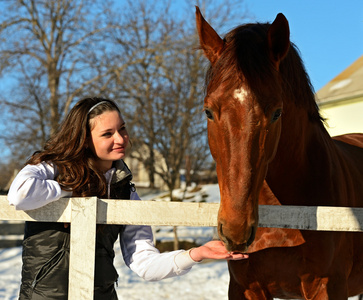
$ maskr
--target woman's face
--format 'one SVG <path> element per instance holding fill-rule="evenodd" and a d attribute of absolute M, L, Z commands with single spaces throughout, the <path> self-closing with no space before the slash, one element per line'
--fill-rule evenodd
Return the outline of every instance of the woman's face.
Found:
<path fill-rule="evenodd" d="M 98 157 L 97 166 L 101 172 L 105 172 L 112 167 L 112 162 L 121 159 L 125 156 L 126 148 L 129 142 L 129 138 L 124 121 L 118 111 L 107 111 L 91 120 L 91 139 L 90 146 L 95 155 Z"/>

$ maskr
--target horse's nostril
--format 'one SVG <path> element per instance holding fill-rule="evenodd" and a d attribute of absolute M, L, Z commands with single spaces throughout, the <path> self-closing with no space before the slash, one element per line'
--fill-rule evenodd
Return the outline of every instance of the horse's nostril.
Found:
<path fill-rule="evenodd" d="M 222 237 L 223 234 L 223 225 L 221 224 L 219 224 L 219 232 Z"/>
<path fill-rule="evenodd" d="M 228 244 L 228 239 L 227 241 L 226 237 L 223 232 L 223 225 L 224 224 L 220 223 L 218 229 L 220 239 L 226 244 Z"/>
<path fill-rule="evenodd" d="M 253 242 L 255 238 L 255 235 L 256 231 L 255 227 L 251 227 L 251 233 L 249 238 L 247 242 L 247 247 L 251 245 Z"/>

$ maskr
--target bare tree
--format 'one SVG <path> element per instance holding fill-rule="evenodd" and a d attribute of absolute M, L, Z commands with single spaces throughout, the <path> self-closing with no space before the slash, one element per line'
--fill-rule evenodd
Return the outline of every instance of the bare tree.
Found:
<path fill-rule="evenodd" d="M 115 94 L 119 93 L 116 98 L 121 100 L 124 114 L 132 132 L 134 151 L 146 145 L 148 150 L 148 155 L 137 155 L 148 170 L 151 188 L 154 184 L 154 174 L 159 174 L 171 191 L 175 188 L 178 181 L 179 170 L 184 167 L 186 150 L 193 145 L 193 138 L 202 141 L 206 146 L 204 133 L 206 124 L 202 118 L 203 78 L 206 64 L 200 52 L 196 51 L 197 43 L 194 16 L 194 6 L 189 6 L 186 14 L 176 13 L 170 1 L 133 1 L 129 0 L 122 9 L 124 13 L 121 29 L 127 28 L 127 36 L 123 31 L 114 33 L 123 57 L 132 62 L 121 72 L 115 72 L 117 90 Z M 232 10 L 232 6 L 227 6 L 225 2 L 213 5 L 212 0 L 209 7 L 224 14 L 215 14 L 220 23 L 224 24 Z M 165 161 L 164 169 L 156 168 L 155 151 L 161 154 Z M 197 147 L 195 149 L 206 153 L 207 148 Z M 205 155 L 194 157 L 207 157 Z"/>
<path fill-rule="evenodd" d="M 148 170 L 152 186 L 155 172 L 155 162 L 154 151 L 168 145 L 166 141 L 160 142 L 167 128 L 172 128 L 174 118 L 165 123 L 166 127 L 159 121 L 161 107 L 170 114 L 177 114 L 175 110 L 184 104 L 177 99 L 188 99 L 193 95 L 200 100 L 200 79 L 202 67 L 200 55 L 192 52 L 196 44 L 194 24 L 194 7 L 191 3 L 186 2 L 188 11 L 182 14 L 179 7 L 173 6 L 173 1 L 123 1 L 124 5 L 118 6 L 119 2 L 108 0 L 48 0 L 8 1 L 0 0 L 0 4 L 4 13 L 0 15 L 0 73 L 2 77 L 0 105 L 3 123 L 0 137 L 10 149 L 13 157 L 17 156 L 20 161 L 42 146 L 51 133 L 56 129 L 63 116 L 67 113 L 74 100 L 85 95 L 103 95 L 120 99 L 134 132 L 135 146 L 141 141 L 146 144 L 149 150 L 149 158 L 143 161 Z M 228 2 L 217 1 L 209 1 L 208 9 L 219 13 L 209 14 L 224 25 L 232 8 L 237 9 Z M 163 177 L 169 187 L 174 185 L 182 159 L 180 157 L 171 163 L 172 159 L 167 159 L 168 171 L 173 170 L 173 175 L 165 173 Z M 184 142 L 188 145 L 189 132 L 184 128 L 196 126 L 183 124 Z M 191 74 L 187 67 L 193 67 L 197 74 Z M 174 107 L 174 113 L 170 110 L 173 103 L 179 105 Z M 172 157 L 177 152 L 168 152 L 168 157 Z M 165 96 L 169 99 L 169 103 L 164 102 Z M 183 145 L 180 155 L 186 150 Z M 176 140 L 170 142 L 177 146 Z M 196 3 L 204 7 L 203 3 Z"/>
<path fill-rule="evenodd" d="M 62 117 L 69 109 L 75 97 L 79 96 L 92 83 L 99 80 L 107 75 L 109 70 L 98 72 L 96 67 L 101 68 L 100 61 L 103 55 L 106 42 L 104 38 L 113 27 L 109 20 L 98 16 L 106 16 L 108 12 L 107 1 L 83 0 L 74 1 L 70 0 L 29 1 L 1 1 L 2 10 L 7 12 L 0 15 L 0 38 L 1 42 L 0 55 L 0 73 L 7 84 L 13 86 L 12 92 L 3 92 L 0 100 L 2 110 L 10 120 L 11 128 L 16 130 L 3 130 L 2 137 L 16 156 L 30 155 L 29 150 L 39 149 L 52 132 L 56 129 Z"/>
<path fill-rule="evenodd" d="M 129 64 L 123 72 L 115 72 L 115 79 L 120 93 L 117 98 L 122 100 L 123 113 L 128 123 L 132 138 L 134 152 L 140 151 L 144 152 L 146 146 L 148 155 L 138 154 L 134 157 L 138 159 L 147 167 L 151 188 L 154 184 L 154 174 L 158 174 L 167 186 L 169 191 L 170 197 L 173 201 L 173 190 L 178 187 L 180 170 L 186 168 L 186 164 L 193 162 L 194 167 L 201 167 L 206 161 L 209 155 L 206 138 L 206 123 L 202 114 L 203 82 L 206 62 L 197 48 L 197 37 L 194 27 L 194 6 L 189 6 L 188 15 L 176 14 L 170 1 L 155 1 L 129 0 L 124 8 L 125 15 L 121 29 L 127 28 L 128 34 L 115 33 L 122 55 L 126 55 L 133 64 Z M 227 6 L 223 17 L 217 14 L 221 23 L 226 20 L 231 9 Z M 160 154 L 163 159 L 159 161 L 155 158 Z M 174 246 L 178 248 L 176 237 Z"/>

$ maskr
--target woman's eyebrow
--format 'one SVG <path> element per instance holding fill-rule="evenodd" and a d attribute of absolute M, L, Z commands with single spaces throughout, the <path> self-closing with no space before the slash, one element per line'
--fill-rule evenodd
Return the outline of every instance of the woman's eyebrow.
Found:
<path fill-rule="evenodd" d="M 100 130 L 101 133 L 111 131 L 114 129 L 110 128 L 108 129 L 106 129 Z"/>

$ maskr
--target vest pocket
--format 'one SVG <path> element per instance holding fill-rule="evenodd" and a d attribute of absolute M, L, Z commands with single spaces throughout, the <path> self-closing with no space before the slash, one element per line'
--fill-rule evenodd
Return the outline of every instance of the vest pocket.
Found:
<path fill-rule="evenodd" d="M 62 248 L 42 266 L 36 274 L 34 279 L 31 285 L 32 289 L 35 289 L 39 283 L 42 283 L 43 286 L 45 284 L 41 282 L 45 280 L 45 279 L 54 269 L 58 268 L 61 263 L 64 264 L 63 261 L 69 257 L 65 257 L 66 251 L 66 250 Z M 68 277 L 68 260 L 65 264 L 66 266 L 61 267 L 61 269 L 66 269 L 67 271 L 66 277 Z M 50 281 L 54 281 L 50 278 L 49 279 Z M 57 278 L 59 275 L 61 274 L 57 274 Z M 49 282 L 48 280 L 45 281 Z M 68 283 L 67 280 L 66 283 Z"/>

